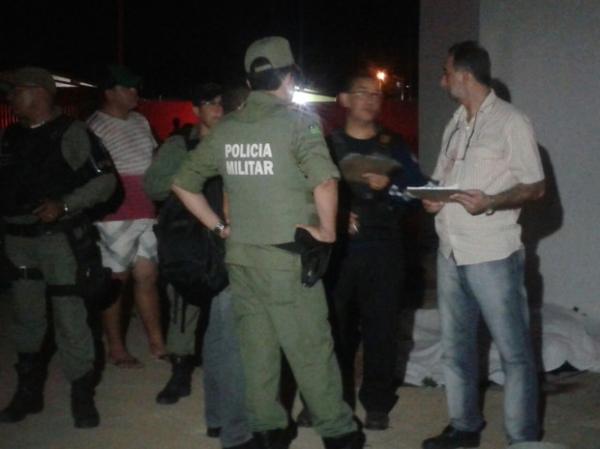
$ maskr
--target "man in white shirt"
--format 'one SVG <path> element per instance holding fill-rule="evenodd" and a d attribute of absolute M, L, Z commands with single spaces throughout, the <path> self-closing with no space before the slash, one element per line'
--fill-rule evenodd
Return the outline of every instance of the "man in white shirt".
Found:
<path fill-rule="evenodd" d="M 460 106 L 448 124 L 443 135 L 441 151 L 432 178 L 444 186 L 456 185 L 465 192 L 453 195 L 448 202 L 423 201 L 425 210 L 435 214 L 436 230 L 440 240 L 438 259 L 438 300 L 442 325 L 443 365 L 450 422 L 441 434 L 423 441 L 423 449 L 447 449 L 479 446 L 480 434 L 485 424 L 479 405 L 479 394 L 477 333 L 481 316 L 484 320 L 499 351 L 506 377 L 505 388 L 505 427 L 509 442 L 535 441 L 540 437 L 537 410 L 538 389 L 535 364 L 528 322 L 528 306 L 523 280 L 524 249 L 520 239 L 520 226 L 517 222 L 521 207 L 525 202 L 537 199 L 544 195 L 544 177 L 533 129 L 527 117 L 508 103 L 498 98 L 490 87 L 491 78 L 490 61 L 487 51 L 474 42 L 468 41 L 453 45 L 449 50 L 440 84 Z"/>

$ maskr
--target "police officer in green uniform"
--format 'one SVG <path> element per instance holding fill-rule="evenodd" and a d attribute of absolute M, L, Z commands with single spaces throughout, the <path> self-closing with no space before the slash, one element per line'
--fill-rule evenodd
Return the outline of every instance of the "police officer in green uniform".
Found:
<path fill-rule="evenodd" d="M 188 152 L 207 136 L 224 114 L 222 87 L 212 82 L 193 87 L 191 94 L 193 111 L 199 120 L 194 126 L 185 126 L 162 144 L 157 156 L 144 176 L 144 188 L 152 199 L 164 200 L 155 229 L 158 242 L 159 269 L 164 280 L 169 283 L 170 319 L 167 342 L 172 364 L 172 376 L 156 398 L 159 404 L 172 404 L 191 392 L 191 376 L 196 339 L 195 334 L 201 314 L 209 314 L 208 327 L 203 338 L 203 360 L 204 406 L 208 436 L 219 436 L 225 449 L 255 449 L 245 410 L 243 369 L 234 321 L 232 300 L 222 259 L 222 242 L 192 216 L 170 189 L 175 174 L 186 159 Z M 222 178 L 216 176 L 204 185 L 203 192 L 211 205 L 224 218 Z M 216 251 L 220 269 L 212 274 L 212 282 L 207 280 L 209 269 L 211 257 L 215 261 Z M 220 248 L 206 244 L 209 240 L 217 243 Z M 238 108 L 231 101 L 230 107 Z"/>
<path fill-rule="evenodd" d="M 296 67 L 288 41 L 281 37 L 268 37 L 252 43 L 245 54 L 245 67 L 251 91 L 244 108 L 225 117 L 191 154 L 175 178 L 173 189 L 191 212 L 208 227 L 227 240 L 227 261 L 246 380 L 246 395 L 250 424 L 260 448 L 288 448 L 296 432 L 288 423 L 287 414 L 277 401 L 282 349 L 285 354 L 326 448 L 363 448 L 364 436 L 356 427 L 349 407 L 343 402 L 340 373 L 334 354 L 325 298 L 321 281 L 309 288 L 301 284 L 301 257 L 278 246 L 293 241 L 297 226 L 305 227 L 317 241 L 332 243 L 335 239 L 335 220 L 337 209 L 337 181 L 339 174 L 329 155 L 317 118 L 291 105 Z M 229 200 L 230 223 L 223 223 L 210 207 L 200 191 L 206 179 L 221 174 Z"/>
<path fill-rule="evenodd" d="M 43 389 L 46 369 L 40 351 L 47 331 L 46 296 L 50 301 L 58 354 L 66 377 L 71 383 L 71 408 L 76 428 L 96 427 L 99 423 L 99 416 L 94 403 L 96 376 L 94 370 L 94 347 L 92 333 L 88 323 L 88 310 L 77 284 L 78 260 L 72 249 L 74 241 L 80 242 L 91 225 L 85 221 L 82 211 L 109 198 L 115 189 L 116 179 L 112 173 L 102 173 L 109 161 L 93 160 L 93 146 L 84 123 L 67 118 L 54 105 L 56 86 L 50 73 L 41 68 L 25 67 L 1 76 L 8 89 L 8 100 L 19 122 L 9 127 L 3 135 L 0 150 L 0 218 L 6 233 L 5 249 L 6 255 L 16 274 L 9 294 L 13 315 L 10 332 L 18 353 L 16 368 L 18 376 L 17 391 L 8 406 L 0 412 L 0 422 L 18 422 L 28 414 L 41 412 L 43 405 Z"/>
<path fill-rule="evenodd" d="M 156 157 L 144 175 L 144 189 L 151 199 L 158 202 L 172 201 L 170 197 L 173 178 L 185 159 L 189 150 L 193 149 L 210 131 L 223 115 L 221 86 L 212 83 L 194 87 L 192 92 L 193 112 L 199 119 L 195 125 L 187 125 L 170 136 L 160 147 Z M 170 316 L 167 339 L 167 347 L 172 365 L 172 376 L 158 395 L 156 401 L 161 404 L 174 404 L 182 397 L 189 396 L 191 389 L 191 376 L 194 364 L 193 356 L 195 352 L 196 335 L 200 314 L 200 307 L 191 303 L 185 303 L 181 293 L 170 285 L 166 288 L 170 306 Z M 169 276 L 159 259 L 159 268 L 165 277 Z M 164 206 L 181 208 L 179 201 L 175 198 L 176 205 L 166 204 Z M 159 214 L 159 224 L 162 218 Z"/>

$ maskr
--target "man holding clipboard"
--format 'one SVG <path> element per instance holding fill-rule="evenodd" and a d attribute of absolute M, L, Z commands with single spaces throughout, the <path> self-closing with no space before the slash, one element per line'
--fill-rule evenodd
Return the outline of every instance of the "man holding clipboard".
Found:
<path fill-rule="evenodd" d="M 422 449 L 447 449 L 479 446 L 481 432 L 485 425 L 479 406 L 479 393 L 477 336 L 479 319 L 483 317 L 500 354 L 506 377 L 504 398 L 505 426 L 509 444 L 537 440 L 539 436 L 536 369 L 529 331 L 527 301 L 523 281 L 524 250 L 520 238 L 520 227 L 517 221 L 521 206 L 527 201 L 539 199 L 544 193 L 544 177 L 533 129 L 527 117 L 510 104 L 498 98 L 490 87 L 491 67 L 488 52 L 473 41 L 454 44 L 449 50 L 440 84 L 460 106 L 447 126 L 443 135 L 442 146 L 433 178 L 441 186 L 459 186 L 464 190 L 436 198 L 423 199 L 424 208 L 435 215 L 436 229 L 440 242 L 437 267 L 438 299 L 442 328 L 443 365 L 450 422 L 440 435 L 424 440 Z"/>

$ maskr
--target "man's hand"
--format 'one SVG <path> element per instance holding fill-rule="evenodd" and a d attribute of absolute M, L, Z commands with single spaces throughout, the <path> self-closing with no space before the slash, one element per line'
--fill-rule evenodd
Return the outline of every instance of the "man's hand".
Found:
<path fill-rule="evenodd" d="M 224 229 L 218 233 L 218 236 L 225 240 L 226 239 L 230 236 L 231 230 L 231 229 L 228 223 L 227 223 Z"/>
<path fill-rule="evenodd" d="M 63 202 L 54 200 L 47 199 L 42 202 L 42 204 L 33 210 L 33 214 L 37 216 L 43 223 L 52 223 L 56 221 L 65 214 L 65 206 Z"/>
<path fill-rule="evenodd" d="M 462 205 L 465 209 L 468 212 L 472 215 L 479 215 L 485 212 L 492 207 L 493 203 L 492 197 L 479 190 L 465 190 L 464 192 L 455 194 L 449 197 L 450 199 Z"/>
<path fill-rule="evenodd" d="M 436 213 L 440 211 L 444 206 L 444 202 L 434 201 L 423 199 L 422 202 L 424 209 L 429 213 L 435 214 Z"/>
<path fill-rule="evenodd" d="M 336 235 L 335 230 L 330 230 L 315 226 L 299 224 L 295 227 L 304 229 L 310 233 L 313 238 L 321 242 L 326 243 L 334 243 L 336 239 Z"/>
<path fill-rule="evenodd" d="M 364 173 L 362 176 L 367 182 L 370 188 L 377 191 L 382 190 L 388 186 L 390 182 L 390 178 L 388 176 L 379 174 L 371 173 Z"/>
<path fill-rule="evenodd" d="M 333 245 L 332 243 L 324 242 L 317 240 L 305 227 L 297 227 L 294 236 L 294 241 L 301 258 L 301 263 L 302 267 L 301 274 L 301 281 L 303 286 L 307 287 L 311 287 L 317 283 L 326 273 Z"/>

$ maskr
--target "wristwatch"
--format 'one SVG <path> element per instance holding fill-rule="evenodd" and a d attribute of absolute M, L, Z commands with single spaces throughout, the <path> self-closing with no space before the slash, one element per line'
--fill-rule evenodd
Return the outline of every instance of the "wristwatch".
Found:
<path fill-rule="evenodd" d="M 486 216 L 490 216 L 494 214 L 496 210 L 495 211 L 494 204 L 494 200 L 492 199 L 490 204 L 488 208 L 486 209 L 485 214 Z"/>
<path fill-rule="evenodd" d="M 225 224 L 219 221 L 214 227 L 212 230 L 214 233 L 220 236 L 223 231 L 225 230 L 226 226 Z"/>

